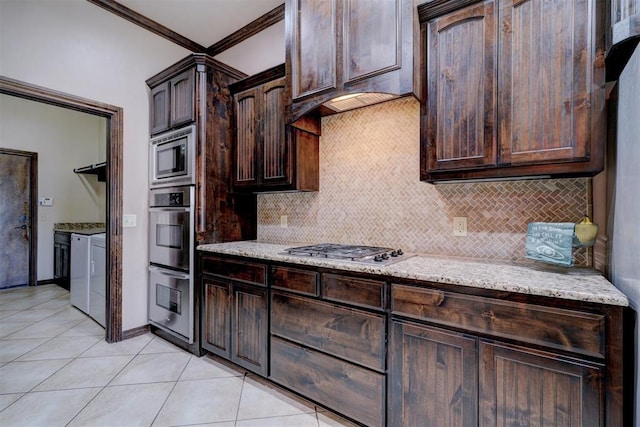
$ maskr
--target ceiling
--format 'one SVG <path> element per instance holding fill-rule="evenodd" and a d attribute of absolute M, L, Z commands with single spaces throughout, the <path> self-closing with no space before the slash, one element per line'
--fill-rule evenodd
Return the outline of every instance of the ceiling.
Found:
<path fill-rule="evenodd" d="M 211 46 L 282 4 L 285 0 L 117 0 L 118 3 L 162 25 L 194 42 L 206 47 Z M 252 74 L 284 62 L 284 22 L 282 21 L 216 56 L 217 59 L 248 74 Z"/>

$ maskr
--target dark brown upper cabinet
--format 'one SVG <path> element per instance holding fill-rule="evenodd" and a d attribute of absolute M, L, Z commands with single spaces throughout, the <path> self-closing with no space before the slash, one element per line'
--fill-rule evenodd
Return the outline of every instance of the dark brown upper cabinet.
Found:
<path fill-rule="evenodd" d="M 151 88 L 150 123 L 150 131 L 152 135 L 195 121 L 195 100 L 194 95 L 195 85 L 195 70 L 191 69 L 185 71 L 174 77 Z"/>
<path fill-rule="evenodd" d="M 541 0 L 487 0 L 466 6 L 466 1 L 434 1 L 418 7 L 425 36 L 427 97 L 421 115 L 421 179 L 429 182 L 465 179 L 487 179 L 565 176 L 590 176 L 602 170 L 605 134 L 604 39 L 604 0 L 549 2 Z"/>
<path fill-rule="evenodd" d="M 281 65 L 236 83 L 231 86 L 234 99 L 234 167 L 233 184 L 236 191 L 262 192 L 267 191 L 317 191 L 319 179 L 319 119 L 308 120 L 313 126 L 306 129 L 285 125 L 285 89 L 284 66 Z"/>
<path fill-rule="evenodd" d="M 420 95 L 419 66 L 419 26 L 413 0 L 286 0 L 286 52 L 287 78 L 290 86 L 292 102 L 289 121 L 294 122 L 317 107 L 322 115 L 335 113 L 409 94 Z M 327 104 L 330 100 L 347 95 L 365 94 Z"/>

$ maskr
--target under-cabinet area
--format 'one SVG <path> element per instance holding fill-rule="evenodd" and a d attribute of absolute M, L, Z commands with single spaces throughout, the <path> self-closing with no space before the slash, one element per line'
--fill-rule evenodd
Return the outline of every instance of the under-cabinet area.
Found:
<path fill-rule="evenodd" d="M 387 266 L 367 265 L 316 257 L 302 259 L 286 253 L 284 245 L 236 242 L 199 246 L 198 256 L 204 309 L 202 347 L 346 417 L 367 426 L 464 425 L 507 425 L 518 422 L 546 425 L 592 426 L 623 425 L 623 323 L 627 299 L 602 277 L 596 274 L 564 275 L 521 265 L 490 265 L 495 271 L 493 282 L 477 280 L 489 266 L 485 263 L 414 256 Z M 463 265 L 468 270 L 464 277 L 455 275 Z"/>

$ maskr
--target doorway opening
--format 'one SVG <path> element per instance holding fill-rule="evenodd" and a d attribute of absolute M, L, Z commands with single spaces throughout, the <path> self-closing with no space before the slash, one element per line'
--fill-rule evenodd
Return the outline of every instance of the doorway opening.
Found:
<path fill-rule="evenodd" d="M 106 317 L 105 338 L 107 342 L 116 342 L 122 340 L 122 200 L 122 182 L 123 178 L 122 163 L 122 138 L 123 108 L 106 104 L 23 82 L 0 76 L 0 93 L 103 117 L 107 120 L 106 167 L 106 278 Z"/>

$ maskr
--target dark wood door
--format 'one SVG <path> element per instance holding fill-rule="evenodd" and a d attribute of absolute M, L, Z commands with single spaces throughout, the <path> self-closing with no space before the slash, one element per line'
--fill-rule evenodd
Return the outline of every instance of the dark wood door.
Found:
<path fill-rule="evenodd" d="M 336 63 L 338 32 L 337 12 L 338 2 L 334 0 L 315 0 L 307 1 L 289 0 L 287 6 L 291 24 L 290 34 L 291 40 L 291 66 L 292 96 L 294 100 L 324 91 L 337 88 L 337 70 Z"/>
<path fill-rule="evenodd" d="M 191 122 L 195 119 L 195 106 L 194 102 L 195 88 L 195 82 L 194 69 L 190 69 L 172 78 L 170 81 L 171 116 L 170 121 L 171 127 L 174 127 Z"/>
<path fill-rule="evenodd" d="M 341 63 L 344 75 L 341 80 L 346 84 L 356 80 L 400 67 L 400 61 L 402 52 L 401 39 L 402 31 L 409 31 L 401 26 L 401 0 L 351 0 L 343 2 L 343 27 L 344 31 L 342 44 Z"/>
<path fill-rule="evenodd" d="M 2 243 L 0 253 L 0 288 L 36 284 L 36 222 L 33 217 L 37 215 L 35 200 L 37 192 L 37 153 L 27 152 L 0 148 L 0 198 L 2 205 L 0 212 L 0 239 Z"/>
<path fill-rule="evenodd" d="M 497 161 L 495 127 L 496 103 L 495 84 L 496 54 L 494 1 L 485 1 L 439 17 L 428 22 L 427 66 L 427 126 L 423 128 L 422 155 L 429 171 L 476 168 L 495 165 Z"/>
<path fill-rule="evenodd" d="M 603 371 L 601 366 L 579 360 L 564 358 L 548 353 L 537 353 L 523 348 L 507 346 L 488 342 L 480 342 L 481 363 L 480 368 L 480 414 L 482 426 L 508 426 L 512 425 L 574 427 L 603 426 L 603 402 L 601 396 Z"/>
<path fill-rule="evenodd" d="M 230 360 L 231 354 L 231 311 L 230 286 L 228 282 L 218 281 L 206 277 L 203 278 L 204 298 L 204 311 L 203 328 L 204 334 L 202 346 L 207 350 L 224 357 Z"/>
<path fill-rule="evenodd" d="M 233 313 L 232 336 L 232 349 L 231 360 L 239 365 L 264 376 L 267 374 L 268 347 L 267 349 L 268 333 L 268 298 L 266 289 L 233 283 Z"/>
<path fill-rule="evenodd" d="M 151 89 L 150 98 L 151 102 L 150 109 L 150 133 L 153 135 L 169 129 L 170 125 L 170 99 L 169 84 L 166 82 Z"/>
<path fill-rule="evenodd" d="M 394 320 L 391 327 L 388 405 L 389 426 L 476 426 L 478 409 L 477 358 L 477 338 L 407 322 Z"/>
<path fill-rule="evenodd" d="M 239 187 L 255 186 L 258 182 L 257 148 L 259 103 L 259 92 L 257 88 L 252 88 L 234 95 L 235 113 L 235 124 L 236 128 L 235 137 L 235 163 L 234 186 Z"/>
<path fill-rule="evenodd" d="M 281 78 L 263 85 L 259 87 L 261 98 L 260 102 L 261 106 L 261 136 L 259 142 L 261 154 L 261 163 L 262 167 L 261 176 L 262 183 L 266 185 L 273 184 L 287 184 L 291 182 L 290 175 L 290 160 L 291 156 L 289 141 L 285 134 L 285 79 Z"/>
<path fill-rule="evenodd" d="M 500 24 L 499 41 L 499 108 L 500 112 L 499 133 L 502 163 L 516 165 L 588 159 L 591 135 L 592 93 L 599 94 L 604 89 L 595 87 L 593 78 L 595 34 L 591 34 L 595 24 L 593 14 L 595 10 L 594 1 L 505 0 L 500 2 L 499 19 Z"/>

